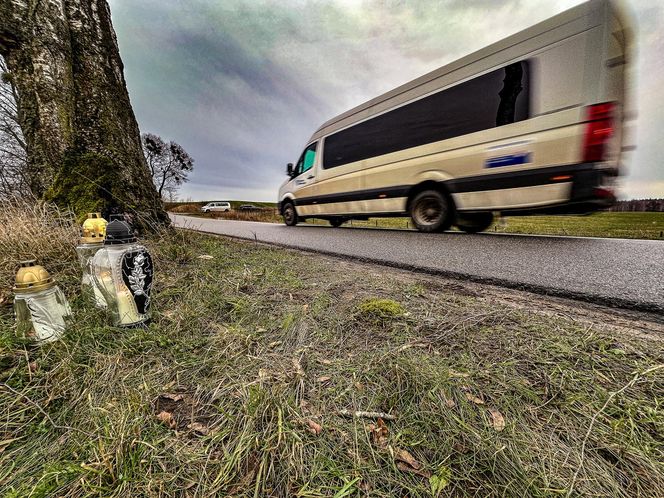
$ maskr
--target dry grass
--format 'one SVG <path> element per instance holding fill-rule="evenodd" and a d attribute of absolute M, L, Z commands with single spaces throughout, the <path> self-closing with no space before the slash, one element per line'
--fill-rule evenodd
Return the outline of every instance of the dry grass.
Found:
<path fill-rule="evenodd" d="M 598 496 L 624 497 L 664 495 L 664 353 L 661 340 L 616 338 L 599 323 L 589 325 L 489 303 L 470 286 L 401 272 L 180 231 L 147 241 L 155 257 L 154 321 L 148 330 L 115 329 L 70 290 L 75 319 L 63 341 L 37 348 L 14 337 L 10 309 L 0 306 L 0 495 L 8 497 L 41 496 L 285 496 Z M 384 412 L 396 417 L 382 425 L 373 420 L 341 417 L 342 409 Z M 417 469 L 404 463 L 404 450 L 421 466 Z"/>
<path fill-rule="evenodd" d="M 80 236 L 73 213 L 59 210 L 52 205 L 29 199 L 12 199 L 4 204 L 0 210 L 0 294 L 10 291 L 20 261 L 34 259 L 52 273 L 62 275 L 66 286 L 72 283 L 71 276 L 75 273 L 78 266 L 77 257 L 74 249 Z"/>
<path fill-rule="evenodd" d="M 201 213 L 201 207 L 199 204 L 189 203 L 184 204 L 180 204 L 173 206 L 169 208 L 169 212 L 178 213 L 190 214 L 191 213 Z"/>
<path fill-rule="evenodd" d="M 271 208 L 264 209 L 260 209 L 251 211 L 244 211 L 234 210 L 227 212 L 217 212 L 209 213 L 209 216 L 213 218 L 220 219 L 246 221 L 271 222 L 272 223 L 281 222 L 282 219 L 280 215 L 276 214 L 276 210 Z"/>

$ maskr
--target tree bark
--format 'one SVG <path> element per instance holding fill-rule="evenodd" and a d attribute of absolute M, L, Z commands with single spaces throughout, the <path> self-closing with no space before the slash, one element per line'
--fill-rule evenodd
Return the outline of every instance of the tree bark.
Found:
<path fill-rule="evenodd" d="M 145 227 L 168 222 L 150 175 L 142 150 L 138 126 L 131 106 L 123 74 L 123 68 L 107 0 L 0 0 L 0 54 L 5 58 L 11 80 L 17 90 L 19 101 L 19 118 L 27 146 L 29 184 L 34 193 L 59 204 L 69 206 L 79 215 L 93 211 L 129 213 L 136 223 Z"/>

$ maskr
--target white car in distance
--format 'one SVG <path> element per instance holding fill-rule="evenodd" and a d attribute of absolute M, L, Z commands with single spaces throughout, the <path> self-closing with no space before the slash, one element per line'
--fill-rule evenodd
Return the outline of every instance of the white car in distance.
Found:
<path fill-rule="evenodd" d="M 210 202 L 201 208 L 202 213 L 215 212 L 227 212 L 231 210 L 231 206 L 229 202 Z"/>

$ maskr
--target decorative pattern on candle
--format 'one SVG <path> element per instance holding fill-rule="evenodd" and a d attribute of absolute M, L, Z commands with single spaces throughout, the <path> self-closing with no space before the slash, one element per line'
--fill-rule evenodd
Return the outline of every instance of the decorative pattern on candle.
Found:
<path fill-rule="evenodd" d="M 153 269 L 152 260 L 149 254 L 144 250 L 127 252 L 123 257 L 122 262 L 122 278 L 124 283 L 130 291 L 137 308 L 138 313 L 142 315 L 147 313 L 150 305 L 150 298 L 149 296 L 152 285 L 153 277 Z"/>

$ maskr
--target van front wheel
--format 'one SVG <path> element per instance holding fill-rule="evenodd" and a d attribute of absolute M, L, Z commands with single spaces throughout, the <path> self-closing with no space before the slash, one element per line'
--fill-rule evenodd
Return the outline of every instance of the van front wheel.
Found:
<path fill-rule="evenodd" d="M 482 212 L 484 213 L 459 214 L 456 225 L 460 230 L 469 233 L 477 233 L 482 232 L 489 228 L 493 222 L 493 213 L 489 212 Z"/>
<path fill-rule="evenodd" d="M 288 202 L 284 206 L 282 210 L 282 214 L 284 221 L 287 226 L 293 226 L 297 225 L 298 221 L 298 216 L 294 206 L 292 203 Z"/>
<path fill-rule="evenodd" d="M 450 205 L 446 197 L 440 192 L 436 190 L 426 190 L 416 195 L 410 205 L 410 212 L 413 223 L 418 230 L 425 233 L 444 231 L 450 228 L 451 224 L 451 210 Z"/>

